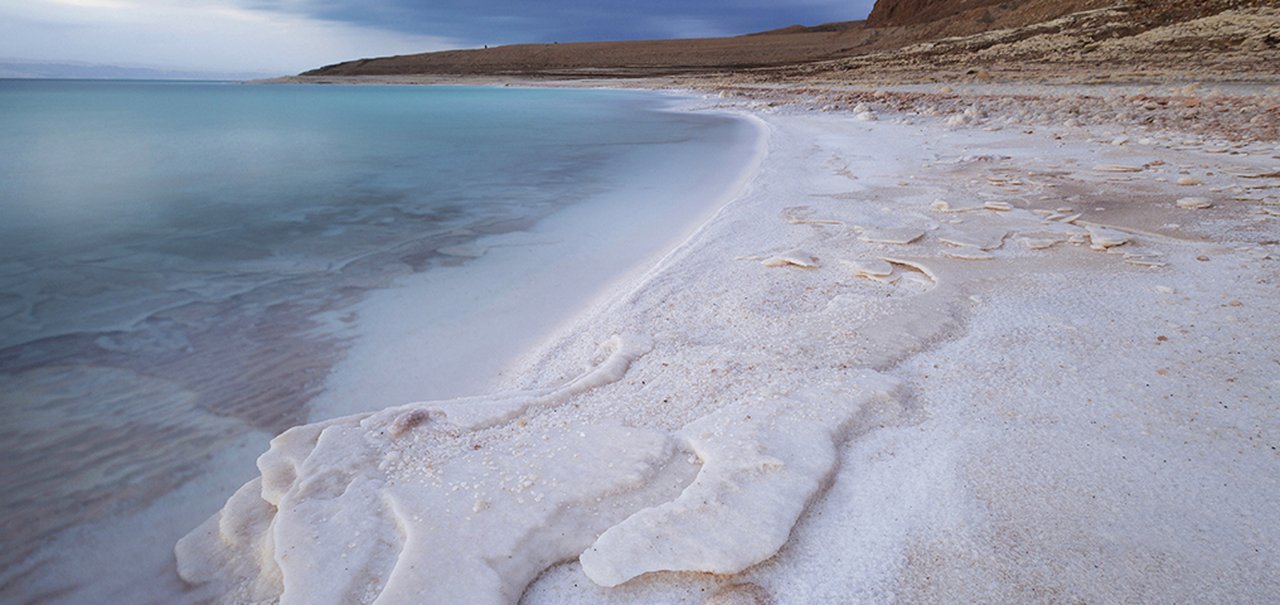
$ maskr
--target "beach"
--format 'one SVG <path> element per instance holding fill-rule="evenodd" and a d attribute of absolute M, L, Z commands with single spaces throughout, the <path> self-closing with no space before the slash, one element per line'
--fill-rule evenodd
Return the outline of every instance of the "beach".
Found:
<path fill-rule="evenodd" d="M 3 124 L 0 207 L 0 438 L 7 454 L 0 466 L 5 554 L 0 561 L 0 601 L 30 603 L 182 603 L 186 586 L 176 574 L 172 547 L 256 473 L 254 460 L 275 436 L 295 425 L 414 401 L 486 392 L 530 348 L 616 284 L 646 270 L 739 189 L 763 150 L 757 126 L 716 112 L 677 112 L 678 98 L 649 92 L 432 87 L 245 86 L 233 83 L 0 81 L 0 104 L 12 118 Z"/>
<path fill-rule="evenodd" d="M 1280 4 L 1275 0 L 861 0 L 854 2 L 306 2 L 58 0 L 0 7 L 0 605 L 668 605 L 798 605 L 840 603 L 1280 603 L 1280 160 Z"/>
<path fill-rule="evenodd" d="M 1269 508 L 1280 494 L 1278 430 L 1280 199 L 1274 87 L 1204 90 L 1191 87 L 1034 88 L 1000 91 L 937 84 L 927 90 L 719 88 L 688 109 L 737 112 L 766 125 L 768 151 L 737 194 L 665 255 L 611 286 L 528 351 L 492 388 L 466 398 L 391 405 L 292 429 L 273 440 L 255 478 L 177 546 L 178 572 L 194 587 L 188 596 L 217 602 L 346 603 L 472 602 L 479 603 L 1144 602 L 1269 602 L 1280 592 L 1280 535 Z M 1178 112 L 1203 108 L 1222 118 L 1179 122 Z"/>

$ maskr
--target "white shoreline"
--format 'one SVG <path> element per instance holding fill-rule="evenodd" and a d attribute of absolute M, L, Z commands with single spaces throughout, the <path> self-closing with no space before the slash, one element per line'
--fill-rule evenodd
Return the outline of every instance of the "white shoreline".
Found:
<path fill-rule="evenodd" d="M 1119 146 L 1110 127 L 984 131 L 906 117 L 904 123 L 857 121 L 852 114 L 792 115 L 766 116 L 773 131 L 769 154 L 752 184 L 630 288 L 615 290 L 557 333 L 506 385 L 530 390 L 481 400 L 427 403 L 313 428 L 324 443 L 309 443 L 307 429 L 278 440 L 264 472 L 279 510 L 257 517 L 254 486 L 227 509 L 226 530 L 209 525 L 183 547 L 187 577 L 247 594 L 262 577 L 247 550 L 277 513 L 274 547 L 294 554 L 285 602 L 337 602 L 374 578 L 385 602 L 408 602 L 415 586 L 480 602 L 573 603 L 704 603 L 711 594 L 745 603 L 980 601 L 1269 601 L 1280 593 L 1280 529 L 1267 521 L 1280 489 L 1274 470 L 1280 383 L 1266 372 L 1280 361 L 1275 239 L 1280 229 L 1264 201 L 1239 201 L 1276 150 L 1255 144 L 1234 157 L 1166 135 Z M 368 529 L 352 547 L 370 571 L 319 578 L 297 556 L 328 558 L 345 551 L 307 542 L 311 533 L 338 544 L 355 512 Z M 312 500 L 307 487 L 333 463 L 351 473 L 340 499 Z M 538 468 L 540 447 L 584 455 L 580 478 L 562 457 Z M 1209 210 L 1179 209 L 1173 201 L 1196 191 L 1214 198 Z M 592 355 L 612 334 L 635 334 L 606 356 Z M 857 266 L 879 278 L 878 258 L 890 259 L 890 280 L 857 277 Z M 824 457 L 803 447 L 831 443 L 836 460 L 810 467 Z M 577 375 L 587 390 L 541 390 Z M 1173 184 L 1180 174 L 1205 181 L 1191 188 Z M 816 265 L 765 267 L 769 258 Z M 1106 164 L 1137 166 L 1133 173 L 1113 173 Z M 704 573 L 631 573 L 665 569 L 722 572 Z M 396 484 L 384 491 L 351 478 Z M 398 503 L 379 513 L 377 494 Z"/>
<path fill-rule="evenodd" d="M 358 317 L 348 330 L 354 336 L 350 350 L 332 370 L 323 393 L 310 403 L 309 417 L 312 422 L 414 401 L 439 400 L 491 392 L 508 379 L 511 369 L 558 338 L 558 334 L 622 291 L 633 287 L 729 202 L 753 179 L 768 146 L 764 123 L 748 114 L 720 111 L 698 112 L 740 120 L 755 130 L 751 147 L 728 150 L 713 172 L 682 175 L 694 181 L 676 189 L 669 183 L 647 193 L 637 193 L 654 175 L 627 174 L 625 182 L 609 184 L 614 190 L 554 212 L 526 230 L 482 237 L 468 246 L 483 255 L 458 267 L 440 266 L 399 280 L 395 286 L 376 291 L 349 311 Z M 658 111 L 689 112 L 699 99 L 668 94 L 672 107 Z M 629 210 L 637 203 L 646 207 Z"/>

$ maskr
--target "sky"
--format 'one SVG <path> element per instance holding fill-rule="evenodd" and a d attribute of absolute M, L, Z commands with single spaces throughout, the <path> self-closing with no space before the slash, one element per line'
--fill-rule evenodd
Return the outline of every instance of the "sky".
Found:
<path fill-rule="evenodd" d="M 0 0 L 0 61 L 72 62 L 265 75 L 288 74 L 349 59 L 514 43 L 718 36 L 742 34 L 798 24 L 808 25 L 865 18 L 874 0 L 252 0 Z"/>

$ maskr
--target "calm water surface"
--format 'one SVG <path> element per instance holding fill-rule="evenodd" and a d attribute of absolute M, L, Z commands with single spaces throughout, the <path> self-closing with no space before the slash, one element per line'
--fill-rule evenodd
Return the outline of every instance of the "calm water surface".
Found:
<path fill-rule="evenodd" d="M 542 218 L 610 191 L 620 174 L 700 171 L 719 148 L 742 142 L 743 125 L 723 117 L 663 111 L 666 101 L 656 95 L 626 92 L 418 87 L 257 86 L 220 83 L 0 81 L 0 495 L 0 600 L 89 602 L 94 591 L 78 577 L 59 585 L 40 570 L 60 568 L 66 532 L 136 513 L 202 474 L 218 451 L 248 432 L 273 434 L 306 420 L 307 408 L 345 348 L 333 326 L 349 320 L 344 310 L 393 280 L 438 266 L 476 262 L 448 252 L 479 236 L 525 229 Z M 175 535 L 148 537 L 167 553 Z"/>

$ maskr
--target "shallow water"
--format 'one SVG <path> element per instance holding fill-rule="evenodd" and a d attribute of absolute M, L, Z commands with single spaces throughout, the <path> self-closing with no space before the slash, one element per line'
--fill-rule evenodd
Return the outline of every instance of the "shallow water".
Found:
<path fill-rule="evenodd" d="M 70 533 L 137 513 L 212 470 L 213 460 L 249 434 L 271 435 L 304 421 L 350 343 L 355 306 L 374 292 L 414 274 L 500 260 L 472 259 L 466 245 L 480 237 L 525 230 L 558 213 L 606 199 L 617 206 L 622 183 L 634 185 L 635 175 L 665 175 L 674 183 L 727 170 L 717 151 L 744 141 L 744 125 L 722 116 L 666 111 L 662 96 L 627 92 L 414 87 L 252 86 L 218 83 L 0 81 L 0 384 L 0 532 L 0 595 L 17 600 L 87 601 L 94 592 L 82 577 L 53 582 L 40 570 L 65 567 L 72 555 L 59 549 Z M 624 211 L 643 216 L 647 202 L 679 193 L 657 186 L 627 199 Z M 175 536 L 156 534 L 131 547 L 168 552 Z M 448 343 L 435 343 L 430 355 L 449 355 Z M 229 474 L 252 476 L 250 466 Z"/>

